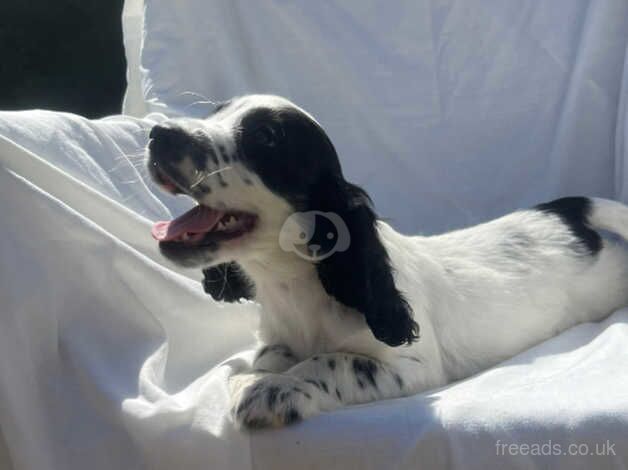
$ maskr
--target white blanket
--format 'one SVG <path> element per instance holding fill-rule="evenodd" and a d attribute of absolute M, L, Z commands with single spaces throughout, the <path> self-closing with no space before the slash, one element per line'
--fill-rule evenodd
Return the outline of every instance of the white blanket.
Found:
<path fill-rule="evenodd" d="M 628 457 L 628 310 L 619 311 L 602 323 L 581 325 L 493 369 L 450 387 L 412 397 L 347 408 L 282 430 L 248 434 L 234 432 L 228 420 L 225 379 L 243 360 L 231 356 L 252 346 L 257 307 L 218 305 L 202 292 L 199 272 L 174 269 L 159 256 L 149 234 L 150 221 L 179 213 L 190 203 L 158 193 L 137 168 L 148 128 L 164 116 L 114 117 L 94 122 L 60 112 L 0 113 L 0 397 L 0 468 L 31 469 L 233 468 L 237 469 L 352 468 L 627 468 Z M 368 187 L 381 213 L 401 229 L 431 232 L 484 219 L 553 196 L 576 192 L 612 196 L 626 201 L 624 168 L 627 134 L 625 104 L 628 79 L 623 71 L 628 33 L 628 5 L 624 1 L 488 2 L 471 1 L 409 2 L 377 10 L 376 3 L 347 2 L 303 2 L 297 8 L 286 2 L 150 1 L 145 19 L 127 5 L 127 54 L 141 43 L 131 34 L 145 32 L 144 47 L 136 53 L 144 68 L 128 71 L 131 81 L 126 103 L 153 111 L 202 113 L 183 90 L 220 98 L 246 91 L 274 91 L 288 95 L 315 112 L 338 145 L 348 176 Z M 132 82 L 141 71 L 144 83 Z"/>

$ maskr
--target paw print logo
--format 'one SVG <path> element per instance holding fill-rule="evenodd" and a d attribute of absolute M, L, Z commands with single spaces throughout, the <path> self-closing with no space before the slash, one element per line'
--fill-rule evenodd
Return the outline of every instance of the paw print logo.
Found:
<path fill-rule="evenodd" d="M 320 261 L 325 259 L 337 252 L 342 252 L 348 250 L 350 243 L 350 236 L 348 228 L 340 216 L 331 212 L 309 211 L 295 213 L 286 219 L 280 231 L 279 238 L 279 245 L 285 252 L 293 252 L 302 258 L 311 261 Z"/>

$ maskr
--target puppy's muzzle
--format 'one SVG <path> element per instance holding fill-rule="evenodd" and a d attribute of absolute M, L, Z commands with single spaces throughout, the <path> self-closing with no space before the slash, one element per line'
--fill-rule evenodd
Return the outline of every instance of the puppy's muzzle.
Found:
<path fill-rule="evenodd" d="M 189 145 L 190 137 L 183 128 L 175 124 L 167 123 L 156 125 L 151 129 L 149 136 L 149 143 L 148 147 L 152 158 L 159 164 L 169 163 L 170 164 L 178 163 L 183 157 L 183 150 Z"/>

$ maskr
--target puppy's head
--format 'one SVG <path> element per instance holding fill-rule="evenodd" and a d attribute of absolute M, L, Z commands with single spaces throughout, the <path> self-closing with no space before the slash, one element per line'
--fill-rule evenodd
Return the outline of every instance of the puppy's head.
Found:
<path fill-rule="evenodd" d="M 206 275 L 218 264 L 272 259 L 278 253 L 295 257 L 315 265 L 321 282 L 326 291 L 342 303 L 363 313 L 375 336 L 388 344 L 397 345 L 415 339 L 417 326 L 412 320 L 409 307 L 395 286 L 387 254 L 377 235 L 375 215 L 366 192 L 344 180 L 335 149 L 320 125 L 306 112 L 283 98 L 266 95 L 251 95 L 233 99 L 218 106 L 208 119 L 174 119 L 155 126 L 150 133 L 147 162 L 151 176 L 166 192 L 187 194 L 198 203 L 196 207 L 173 221 L 159 222 L 153 227 L 153 236 L 158 240 L 162 254 L 179 265 L 204 267 Z"/>

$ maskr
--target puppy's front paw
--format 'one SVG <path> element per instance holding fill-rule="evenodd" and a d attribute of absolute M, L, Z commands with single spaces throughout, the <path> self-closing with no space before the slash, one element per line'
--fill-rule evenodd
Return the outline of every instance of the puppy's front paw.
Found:
<path fill-rule="evenodd" d="M 259 378 L 238 391 L 234 399 L 232 410 L 232 414 L 234 421 L 238 427 L 249 429 L 257 429 L 271 427 L 278 427 L 291 424 L 313 415 L 319 411 L 317 389 L 300 379 L 289 375 L 270 374 Z"/>

